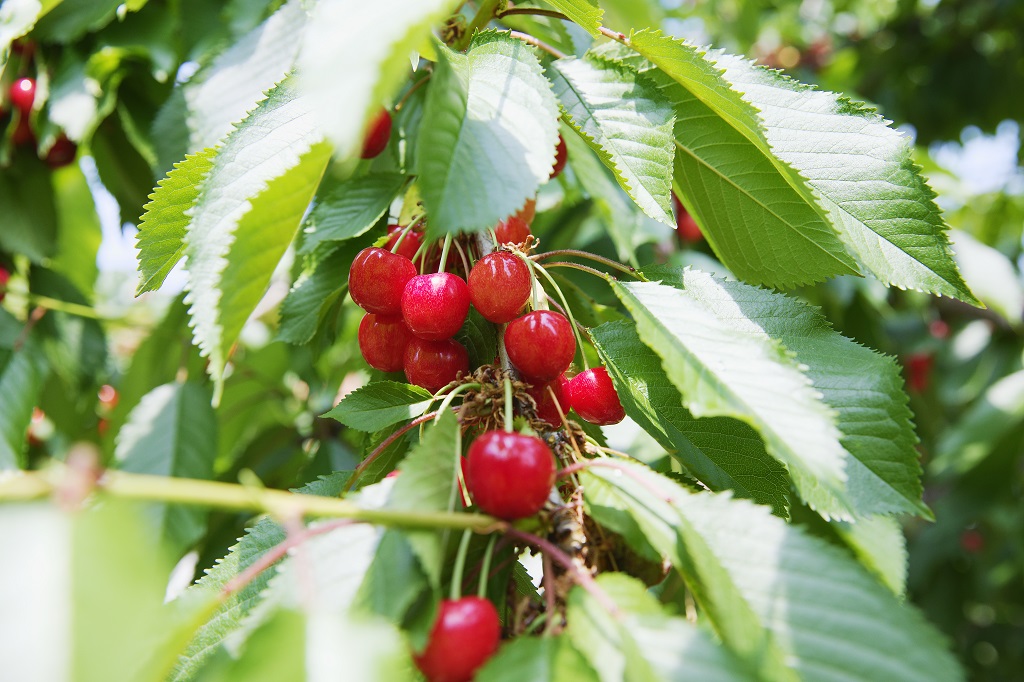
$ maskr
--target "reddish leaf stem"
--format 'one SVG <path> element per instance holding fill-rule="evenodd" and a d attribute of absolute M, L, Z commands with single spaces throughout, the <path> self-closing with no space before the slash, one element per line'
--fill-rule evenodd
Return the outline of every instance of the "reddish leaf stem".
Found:
<path fill-rule="evenodd" d="M 348 491 L 353 487 L 358 479 L 370 464 L 390 445 L 410 430 L 433 419 L 439 412 L 431 412 L 415 419 L 393 433 L 387 438 L 358 465 L 349 479 L 346 484 L 344 490 Z"/>

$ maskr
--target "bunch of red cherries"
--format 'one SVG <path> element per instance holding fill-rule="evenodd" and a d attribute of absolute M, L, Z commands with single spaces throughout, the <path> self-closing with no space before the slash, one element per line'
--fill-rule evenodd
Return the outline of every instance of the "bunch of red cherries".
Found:
<path fill-rule="evenodd" d="M 511 364 L 530 389 L 538 419 L 554 429 L 561 427 L 570 408 L 586 421 L 602 425 L 616 424 L 626 416 L 607 371 L 602 367 L 582 371 L 570 379 L 565 376 L 577 353 L 577 337 L 571 321 L 562 313 L 537 307 L 524 313 L 535 293 L 533 265 L 526 256 L 533 241 L 530 225 L 536 210 L 532 198 L 515 214 L 500 222 L 492 232 L 497 249 L 478 258 L 463 280 L 448 263 L 450 236 L 438 258 L 436 246 L 426 249 L 420 224 L 390 225 L 385 246 L 364 248 L 352 262 L 347 283 L 352 300 L 366 311 L 357 331 L 360 350 L 368 365 L 384 372 L 403 371 L 407 380 L 436 394 L 470 373 L 467 348 L 453 338 L 463 326 L 472 305 L 487 322 L 505 326 L 501 341 Z M 519 433 L 509 430 L 488 430 L 472 440 L 463 467 L 466 488 L 475 505 L 488 514 L 509 521 L 532 516 L 544 508 L 556 481 L 555 456 L 545 441 L 532 433 Z M 414 660 L 430 682 L 454 682 L 471 679 L 476 670 L 496 652 L 500 638 L 500 621 L 494 605 L 483 596 L 443 600 L 425 649 Z M 371 122 L 363 148 L 363 158 L 373 158 L 387 147 L 392 120 L 384 109 Z M 559 137 L 552 179 L 562 171 L 567 161 L 566 143 Z"/>
<path fill-rule="evenodd" d="M 17 120 L 11 136 L 11 141 L 16 147 L 36 145 L 36 136 L 31 121 L 31 114 L 37 103 L 37 82 L 33 77 L 24 76 L 14 79 L 7 92 L 7 100 L 16 112 Z M 44 159 L 47 165 L 55 169 L 65 166 L 73 162 L 77 153 L 77 146 L 62 131 L 48 150 Z M 16 41 L 12 46 L 12 52 L 21 57 L 23 65 L 31 62 L 35 52 L 35 44 L 29 41 Z M 4 107 L 0 104 L 0 116 L 5 114 Z"/>

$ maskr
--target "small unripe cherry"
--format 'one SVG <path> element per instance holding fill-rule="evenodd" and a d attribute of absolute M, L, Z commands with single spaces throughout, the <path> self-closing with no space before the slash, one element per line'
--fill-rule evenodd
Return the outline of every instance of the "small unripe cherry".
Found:
<path fill-rule="evenodd" d="M 485 255 L 474 264 L 468 279 L 469 294 L 471 303 L 484 318 L 493 323 L 498 324 L 508 322 L 516 317 L 531 295 L 532 283 L 529 268 L 521 258 L 507 251 L 500 251 Z"/>
<path fill-rule="evenodd" d="M 576 352 L 576 344 L 571 325 L 565 316 L 553 311 L 543 310 L 536 310 L 510 322 L 506 329 L 504 339 L 509 358 L 513 364 L 530 383 L 545 383 L 553 380 L 563 373 L 571 364 Z"/>
<path fill-rule="evenodd" d="M 598 425 L 610 425 L 619 423 L 625 418 L 625 412 L 607 370 L 603 366 L 582 371 L 566 383 L 565 390 L 572 408 L 586 421 Z"/>
<path fill-rule="evenodd" d="M 423 242 L 423 233 L 411 228 L 406 234 L 397 250 L 393 252 L 408 258 L 411 262 Z M 394 225 L 389 225 L 387 229 L 388 236 L 388 240 L 384 247 L 387 251 L 392 251 L 402 234 L 406 230 L 406 226 Z"/>
<path fill-rule="evenodd" d="M 414 656 L 415 664 L 429 682 L 471 682 L 476 671 L 497 651 L 500 639 L 500 620 L 494 605 L 485 598 L 471 596 L 453 600 L 444 600 L 440 603 L 437 617 L 430 633 L 426 647 L 422 653 Z"/>
<path fill-rule="evenodd" d="M 11 85 L 9 92 L 9 98 L 13 106 L 18 109 L 24 114 L 31 111 L 35 99 L 36 89 L 36 81 L 31 78 L 24 77 L 16 79 Z"/>
<path fill-rule="evenodd" d="M 372 120 L 367 130 L 361 155 L 362 159 L 369 159 L 378 156 L 387 146 L 391 134 L 392 124 L 392 119 L 390 114 L 387 109 L 381 108 Z"/>
<path fill-rule="evenodd" d="M 388 317 L 367 313 L 360 322 L 358 333 L 358 342 L 362 356 L 371 367 L 386 372 L 403 371 L 405 350 L 412 337 L 401 316 Z"/>
<path fill-rule="evenodd" d="M 690 244 L 699 242 L 704 239 L 703 235 L 693 216 L 686 210 L 677 196 L 673 192 L 672 196 L 674 209 L 676 214 L 677 236 L 683 243 Z"/>
<path fill-rule="evenodd" d="M 568 154 L 566 145 L 563 137 L 559 134 L 556 150 L 556 157 L 549 179 L 554 179 L 563 171 L 567 161 Z"/>
<path fill-rule="evenodd" d="M 531 235 L 529 224 L 517 216 L 513 215 L 504 220 L 499 222 L 495 229 L 495 236 L 498 244 L 512 244 L 519 245 L 524 243 Z"/>
<path fill-rule="evenodd" d="M 406 348 L 403 365 L 407 381 L 434 393 L 458 378 L 459 373 L 467 373 L 469 369 L 468 352 L 460 343 L 450 338 L 434 341 L 412 337 Z"/>
<path fill-rule="evenodd" d="M 491 430 L 477 437 L 469 447 L 467 486 L 474 501 L 484 512 L 505 520 L 514 520 L 534 515 L 544 506 L 555 480 L 554 456 L 544 441 L 535 436 L 497 430 Z"/>
<path fill-rule="evenodd" d="M 469 288 L 463 279 L 451 273 L 442 272 L 415 276 L 408 281 L 402 294 L 401 303 L 402 315 L 410 331 L 419 338 L 430 340 L 437 340 L 449 338 L 459 331 L 468 313 L 470 302 Z"/>
<path fill-rule="evenodd" d="M 410 259 L 377 247 L 369 247 L 359 252 L 353 261 L 349 272 L 348 281 L 349 292 L 354 302 L 368 312 L 381 315 L 396 316 L 401 313 L 401 298 L 407 284 L 418 273 Z"/>

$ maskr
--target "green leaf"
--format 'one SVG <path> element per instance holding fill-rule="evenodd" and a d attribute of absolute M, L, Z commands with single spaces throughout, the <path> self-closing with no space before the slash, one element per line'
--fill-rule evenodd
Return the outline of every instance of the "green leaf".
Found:
<path fill-rule="evenodd" d="M 581 27 L 594 37 L 598 37 L 603 14 L 596 1 L 586 0 L 544 0 L 549 4 L 564 14 L 572 21 Z"/>
<path fill-rule="evenodd" d="M 32 340 L 13 352 L 0 370 L 0 471 L 25 467 L 26 432 L 30 424 L 33 408 L 37 403 L 47 371 L 46 363 L 41 351 Z"/>
<path fill-rule="evenodd" d="M 427 580 L 409 543 L 401 531 L 389 529 L 384 532 L 378 545 L 376 554 L 366 573 L 356 598 L 357 607 L 386 618 L 393 622 L 401 622 L 417 597 L 428 588 Z"/>
<path fill-rule="evenodd" d="M 708 54 L 733 88 L 758 110 L 767 141 L 775 155 L 804 177 L 846 247 L 868 271 L 887 284 L 960 299 L 971 304 L 979 303 L 958 274 L 939 209 L 934 202 L 935 195 L 914 163 L 909 140 L 869 107 L 831 92 L 820 91 L 738 57 L 717 52 Z"/>
<path fill-rule="evenodd" d="M 603 682 L 622 680 L 684 680 L 752 682 L 754 679 L 728 650 L 715 643 L 710 636 L 682 618 L 667 616 L 642 583 L 622 573 L 605 573 L 598 577 L 597 583 L 620 611 L 622 618 L 617 618 L 595 597 L 577 586 L 569 594 L 567 614 L 567 634 L 578 650 L 584 654 Z"/>
<path fill-rule="evenodd" d="M 837 522 L 830 524 L 836 533 L 852 550 L 859 561 L 896 595 L 901 598 L 905 595 L 907 574 L 908 558 L 906 542 L 900 522 L 893 517 L 884 514 L 858 518 L 857 523 Z"/>
<path fill-rule="evenodd" d="M 195 479 L 212 479 L 217 446 L 217 425 L 208 390 L 198 384 L 185 382 L 161 385 L 145 395 L 129 416 L 127 422 L 118 434 L 115 455 L 119 469 L 129 472 Z M 157 535 L 176 549 L 184 550 L 205 534 L 207 511 L 201 507 L 161 504 L 153 504 L 146 509 Z"/>
<path fill-rule="evenodd" d="M 57 218 L 54 193 L 50 177 L 50 170 L 33 154 L 17 154 L 10 168 L 0 174 L 0 206 L 3 206 L 3 227 L 0 231 L 0 250 L 9 253 L 18 253 L 26 256 L 35 263 L 41 263 L 53 254 L 57 243 Z"/>
<path fill-rule="evenodd" d="M 298 64 L 303 88 L 312 100 L 321 128 L 334 145 L 339 159 L 356 156 L 361 149 L 365 127 L 373 114 L 394 96 L 409 74 L 409 56 L 425 41 L 431 39 L 431 31 L 460 4 L 455 0 L 395 0 L 385 3 L 366 3 L 361 0 L 321 0 L 315 8 L 305 36 Z M 359 39 L 339 40 L 339 35 L 355 36 Z"/>
<path fill-rule="evenodd" d="M 276 574 L 279 564 L 274 564 L 260 573 L 246 586 L 223 600 L 217 609 L 197 630 L 178 660 L 177 665 L 169 680 L 176 682 L 195 679 L 198 672 L 231 633 L 239 627 L 259 600 L 271 577 Z M 237 544 L 232 546 L 226 556 L 216 562 L 194 586 L 190 587 L 186 594 L 207 592 L 215 595 L 226 586 L 230 580 L 250 566 L 271 548 L 285 540 L 285 531 L 277 522 L 268 517 L 263 517 L 250 528 Z M 310 483 L 294 492 L 296 493 L 338 497 L 348 476 L 344 473 L 338 473 Z"/>
<path fill-rule="evenodd" d="M 486 229 L 519 209 L 548 178 L 554 163 L 558 112 L 556 102 L 532 47 L 503 33 L 489 31 L 476 35 L 466 55 L 439 47 L 439 61 L 430 84 L 417 147 L 417 173 L 424 204 L 430 219 L 428 230 L 431 235 Z"/>
<path fill-rule="evenodd" d="M 0 54 L 9 55 L 8 49 L 13 41 L 29 32 L 43 13 L 51 8 L 54 3 L 50 3 L 45 8 L 41 0 L 8 0 L 4 4 L 3 10 L 0 14 Z M 6 66 L 6 56 L 3 61 Z"/>
<path fill-rule="evenodd" d="M 326 242 L 347 240 L 361 235 L 374 226 L 387 211 L 392 201 L 405 183 L 405 177 L 396 173 L 381 173 L 354 178 L 337 185 L 319 199 L 303 224 L 304 239 L 300 253 L 311 254 L 318 246 Z"/>
<path fill-rule="evenodd" d="M 292 70 L 302 44 L 308 16 L 301 0 L 290 0 L 262 23 L 244 36 L 215 58 L 209 66 L 199 71 L 183 88 L 184 98 L 187 104 L 187 122 L 190 135 L 189 152 L 218 145 L 232 130 L 232 126 L 243 120 L 264 97 L 264 93 L 282 81 Z"/>
<path fill-rule="evenodd" d="M 497 347 L 497 331 L 495 325 L 487 321 L 475 308 L 471 307 L 462 328 L 457 332 L 454 338 L 468 350 L 470 367 L 480 367 L 481 365 L 493 363 L 498 354 Z"/>
<path fill-rule="evenodd" d="M 304 345 L 313 339 L 326 313 L 347 287 L 347 282 L 339 274 L 346 272 L 356 254 L 356 249 L 345 246 L 340 248 L 331 248 L 327 255 L 311 258 L 311 262 L 286 296 L 280 307 L 280 321 L 277 340 L 298 345 Z"/>
<path fill-rule="evenodd" d="M 80 292 L 92 293 L 98 273 L 97 253 L 102 240 L 102 231 L 90 188 L 80 166 L 73 164 L 52 173 L 60 237 L 57 244 L 57 252 L 48 265 L 71 281 Z"/>
<path fill-rule="evenodd" d="M 780 343 L 805 368 L 804 372 L 821 394 L 823 402 L 834 411 L 845 451 L 846 489 L 854 510 L 861 515 L 888 513 L 912 513 L 931 518 L 931 513 L 922 501 L 921 471 L 915 446 L 917 442 L 899 368 L 892 358 L 883 356 L 835 332 L 820 310 L 786 296 L 741 283 L 717 279 L 704 273 L 684 271 L 681 278 L 665 280 L 683 287 L 688 295 L 719 316 L 737 334 Z M 843 516 L 843 504 L 832 503 L 824 496 L 813 494 L 806 498 L 816 510 L 836 516 Z"/>
<path fill-rule="evenodd" d="M 610 508 L 632 514 L 650 542 L 671 560 L 692 589 L 700 607 L 727 647 L 763 680 L 815 680 L 860 679 L 902 681 L 963 679 L 959 665 L 946 649 L 941 637 L 915 610 L 900 603 L 890 591 L 841 550 L 770 514 L 769 510 L 724 494 L 692 493 L 641 465 L 619 462 L 629 473 L 594 465 L 580 475 L 586 489 L 588 510 L 599 520 L 604 509 Z"/>
<path fill-rule="evenodd" d="M 429 428 L 418 445 L 412 449 L 399 467 L 399 473 L 386 506 L 390 509 L 410 511 L 450 511 L 456 502 L 456 463 L 462 452 L 455 452 L 458 421 L 452 412 L 444 412 L 436 423 Z M 442 534 L 432 531 L 409 531 L 405 534 L 435 589 L 440 585 L 446 533 Z"/>
<path fill-rule="evenodd" d="M 363 386 L 348 394 L 331 410 L 323 415 L 334 419 L 350 427 L 361 431 L 372 432 L 421 415 L 431 401 L 432 393 L 417 386 L 388 381 L 379 381 Z"/>
<path fill-rule="evenodd" d="M 789 479 L 785 468 L 768 454 L 756 431 L 742 421 L 721 417 L 695 419 L 683 406 L 683 398 L 665 374 L 659 357 L 641 341 L 634 326 L 625 322 L 613 322 L 591 329 L 590 334 L 612 379 L 627 414 L 651 435 L 696 478 L 713 490 L 731 490 L 738 495 L 772 507 L 774 512 L 784 517 L 788 514 Z"/>
<path fill-rule="evenodd" d="M 568 58 L 555 61 L 550 72 L 555 93 L 564 109 L 563 117 L 587 142 L 607 167 L 612 170 L 619 184 L 647 215 L 675 228 L 671 205 L 672 167 L 675 150 L 672 131 L 674 121 L 672 108 L 655 85 L 643 76 L 620 65 L 593 59 Z"/>
<path fill-rule="evenodd" d="M 656 283 L 640 282 L 612 283 L 613 289 L 635 319 L 640 338 L 660 356 L 667 376 L 681 393 L 686 406 L 695 417 L 728 416 L 746 422 L 760 433 L 769 453 L 787 465 L 801 496 L 819 503 L 845 500 L 845 455 L 832 411 L 825 405 L 800 366 L 780 343 L 762 335 L 738 334 L 728 311 L 714 308 L 684 291 Z M 838 516 L 850 516 L 849 510 L 829 508 Z"/>
<path fill-rule="evenodd" d="M 382 450 L 360 475 L 354 487 L 361 488 L 383 480 L 390 473 L 396 469 L 398 464 L 409 450 L 410 440 L 413 434 L 411 433 L 398 437 Z M 374 451 L 388 438 L 392 435 L 395 429 L 388 427 L 375 433 L 366 435 L 362 449 L 364 458 Z"/>
<path fill-rule="evenodd" d="M 539 637 L 518 637 L 503 643 L 497 652 L 477 672 L 474 677 L 475 682 L 519 682 L 526 680 L 549 682 L 595 682 L 599 679 L 565 635 Z"/>
<path fill-rule="evenodd" d="M 223 375 L 230 349 L 245 323 L 266 291 L 271 275 L 293 239 L 301 219 L 324 172 L 330 153 L 303 99 L 299 97 L 290 79 L 275 88 L 253 113 L 230 134 L 217 155 L 201 196 L 196 203 L 186 239 L 188 260 L 190 314 L 193 320 L 194 338 L 210 361 L 208 370 L 215 383 L 214 399 L 218 401 L 223 388 Z"/>
<path fill-rule="evenodd" d="M 135 295 L 159 289 L 169 273 L 185 254 L 185 238 L 192 208 L 198 198 L 204 182 L 213 165 L 217 150 L 213 148 L 207 148 L 178 162 L 165 178 L 159 181 L 154 193 L 150 194 L 151 201 L 145 205 L 136 240 L 138 267 L 141 277 Z"/>
<path fill-rule="evenodd" d="M 955 260 L 965 279 L 977 296 L 987 307 L 1000 315 L 1013 327 L 1020 328 L 1024 314 L 1024 287 L 1012 262 L 1003 253 L 977 240 L 966 232 L 955 231 L 950 233 L 956 253 Z"/>

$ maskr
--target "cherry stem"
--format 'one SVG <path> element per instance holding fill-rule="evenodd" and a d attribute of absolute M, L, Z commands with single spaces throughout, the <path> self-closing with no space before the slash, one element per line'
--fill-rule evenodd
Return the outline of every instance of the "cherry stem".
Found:
<path fill-rule="evenodd" d="M 458 239 L 454 239 L 453 243 L 460 256 L 467 278 L 470 271 L 470 265 L 469 260 L 463 248 Z"/>
<path fill-rule="evenodd" d="M 567 16 L 562 13 L 556 11 L 537 8 L 510 8 L 496 15 L 499 19 L 509 15 L 533 15 L 544 16 L 565 21 L 571 21 Z M 598 29 L 604 36 L 622 43 L 629 46 L 629 41 L 626 35 L 620 32 L 614 31 L 603 26 L 599 26 Z"/>
<path fill-rule="evenodd" d="M 439 421 L 442 414 L 451 404 L 455 397 L 468 390 L 479 389 L 482 387 L 479 383 L 468 383 L 466 384 L 462 384 L 456 387 L 446 395 L 441 404 L 436 412 L 436 416 L 435 421 Z M 433 400 L 437 399 L 436 394 Z"/>
<path fill-rule="evenodd" d="M 429 73 L 419 80 L 410 87 L 394 107 L 394 112 L 399 112 L 411 95 L 430 79 L 433 73 Z"/>
<path fill-rule="evenodd" d="M 613 617 L 620 619 L 622 615 L 619 609 L 604 590 L 597 584 L 593 576 L 579 568 L 567 554 L 548 540 L 519 529 L 510 527 L 505 530 L 506 534 L 526 544 L 533 546 L 549 556 L 552 560 L 560 565 L 573 577 L 574 581 L 592 595 Z"/>
<path fill-rule="evenodd" d="M 492 534 L 488 542 L 481 569 L 477 592 L 477 596 L 485 599 L 487 590 L 487 583 L 490 576 L 490 569 L 494 552 L 497 536 L 496 534 Z"/>
<path fill-rule="evenodd" d="M 314 527 L 306 527 L 302 531 L 289 535 L 282 541 L 268 550 L 242 572 L 237 575 L 225 584 L 221 591 L 223 599 L 243 589 L 262 572 L 269 568 L 286 555 L 289 550 L 301 544 L 310 538 L 332 531 L 338 528 L 354 524 L 352 519 L 339 519 L 320 524 Z"/>
<path fill-rule="evenodd" d="M 607 281 L 610 277 L 608 274 L 591 267 L 576 263 L 564 261 L 557 261 L 544 264 L 542 267 L 546 268 L 557 267 L 565 267 L 579 270 L 598 277 L 603 280 Z"/>
<path fill-rule="evenodd" d="M 465 563 L 472 532 L 466 529 L 462 535 L 457 554 L 449 592 L 449 598 L 454 601 L 461 597 L 461 586 Z"/>
<path fill-rule="evenodd" d="M 451 232 L 445 235 L 438 272 L 439 273 L 444 273 L 448 254 L 451 246 L 452 238 Z"/>
<path fill-rule="evenodd" d="M 506 376 L 504 380 L 504 430 L 507 432 L 513 432 L 513 413 L 512 406 L 513 398 L 512 385 L 510 379 Z"/>
<path fill-rule="evenodd" d="M 534 270 L 544 275 L 548 282 L 554 289 L 564 307 L 565 313 L 570 322 L 577 341 L 585 370 L 589 370 L 589 365 L 584 348 L 583 339 L 573 315 L 565 297 L 563 293 L 551 275 L 542 267 L 538 267 Z M 598 273 L 603 276 L 603 273 Z"/>
<path fill-rule="evenodd" d="M 642 281 L 647 281 L 646 277 L 639 271 L 632 267 L 602 256 L 581 250 L 571 249 L 560 249 L 533 255 L 530 259 L 538 261 L 557 256 L 563 256 L 576 257 L 590 260 L 597 262 L 641 280 Z"/>
<path fill-rule="evenodd" d="M 500 0 L 483 0 L 480 5 L 478 10 L 466 28 L 465 32 L 456 45 L 456 50 L 464 50 L 470 43 L 475 32 L 485 27 L 494 16 L 500 4 Z"/>
<path fill-rule="evenodd" d="M 552 55 L 557 59 L 563 59 L 568 56 L 559 50 L 528 34 L 513 30 L 509 32 L 511 36 L 536 47 Z"/>
<path fill-rule="evenodd" d="M 411 223 L 403 229 L 391 250 L 392 253 L 397 253 L 398 250 L 402 242 L 405 238 L 407 234 L 411 231 L 416 223 Z"/>
<path fill-rule="evenodd" d="M 543 580 L 545 595 L 545 611 L 546 623 L 544 633 L 546 637 L 551 634 L 553 630 L 555 622 L 554 617 L 556 603 L 555 602 L 554 581 L 552 561 L 550 555 L 544 554 L 542 559 L 543 565 Z"/>
<path fill-rule="evenodd" d="M 439 411 L 429 413 L 421 416 L 413 420 L 406 425 L 394 432 L 379 445 L 356 467 L 343 489 L 347 491 L 352 489 L 356 482 L 369 465 L 389 446 L 413 428 L 429 421 L 438 415 Z"/>

